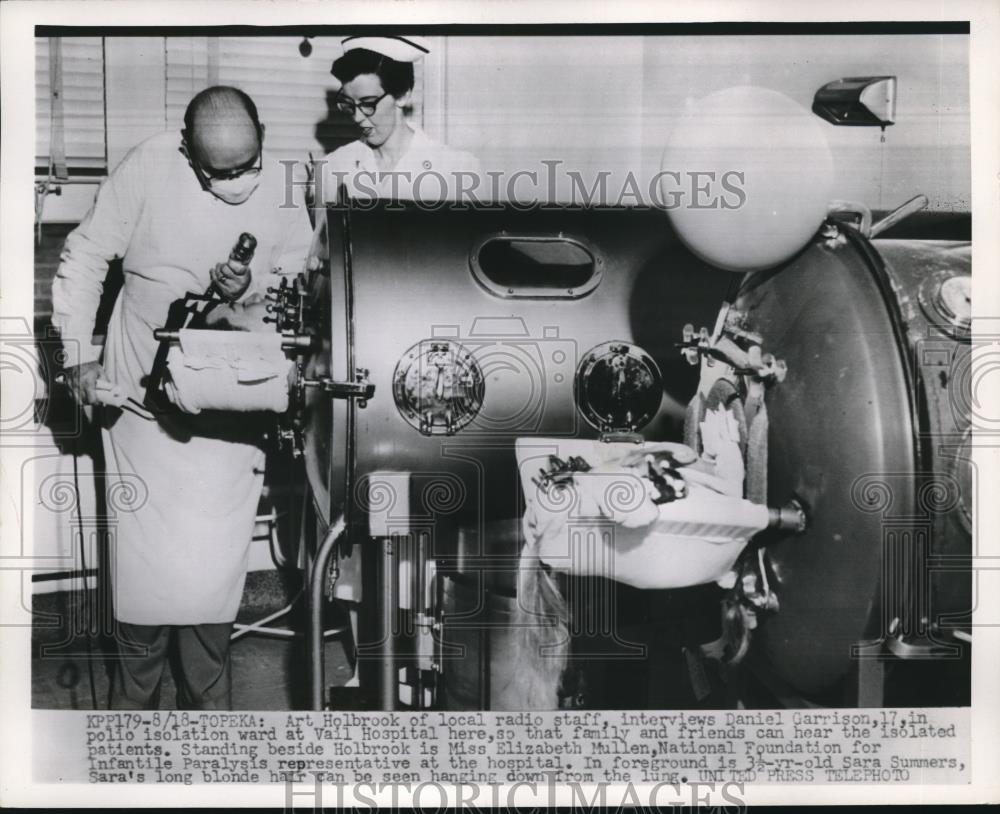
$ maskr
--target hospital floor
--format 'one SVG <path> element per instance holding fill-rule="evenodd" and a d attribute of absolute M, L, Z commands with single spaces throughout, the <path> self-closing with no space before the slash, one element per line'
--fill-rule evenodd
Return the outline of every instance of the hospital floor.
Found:
<path fill-rule="evenodd" d="M 111 644 L 96 637 L 89 639 L 79 631 L 86 626 L 72 622 L 84 617 L 77 610 L 87 601 L 93 606 L 97 592 L 89 591 L 86 599 L 78 592 L 63 592 L 37 595 L 32 599 L 35 622 L 32 638 L 32 704 L 34 708 L 91 710 L 96 695 L 98 708 L 106 708 L 109 688 Z M 289 639 L 247 635 L 235 641 L 232 647 L 233 703 L 235 709 L 284 710 L 305 707 L 308 675 L 302 638 Z M 277 571 L 250 573 L 237 622 L 246 624 L 256 621 L 287 606 L 290 592 Z M 327 643 L 325 667 L 328 685 L 341 685 L 348 679 L 350 672 L 343 645 L 335 639 Z M 169 667 L 164 672 L 160 706 L 167 709 L 175 706 L 175 684 Z M 274 626 L 292 625 L 300 631 L 304 629 L 302 612 L 293 622 L 287 618 L 275 621 Z M 330 627 L 339 620 L 329 620 Z"/>

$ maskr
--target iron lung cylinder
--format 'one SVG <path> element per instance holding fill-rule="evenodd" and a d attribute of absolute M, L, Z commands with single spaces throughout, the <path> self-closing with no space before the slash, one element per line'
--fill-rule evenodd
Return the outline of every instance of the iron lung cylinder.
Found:
<path fill-rule="evenodd" d="M 679 244 L 661 212 L 618 209 L 554 209 L 426 210 L 401 203 L 346 211 L 328 210 L 330 276 L 316 280 L 316 303 L 328 333 L 307 374 L 346 382 L 365 369 L 376 393 L 363 407 L 354 400 L 331 399 L 311 389 L 306 417 L 307 467 L 318 510 L 324 520 L 347 507 L 353 524 L 365 529 L 370 474 L 386 470 L 413 473 L 408 506 L 395 506 L 400 521 L 432 529 L 434 555 L 447 555 L 459 528 L 520 517 L 522 510 L 513 441 L 520 437 L 597 437 L 599 430 L 586 422 L 576 408 L 573 377 L 588 351 L 612 340 L 641 348 L 658 365 L 664 385 L 644 420 L 643 435 L 653 440 L 679 436 L 685 406 L 697 377 L 675 350 L 685 322 L 713 319 L 734 275 L 709 269 Z"/>
<path fill-rule="evenodd" d="M 773 541 L 766 547 L 781 608 L 763 619 L 753 641 L 749 662 L 776 697 L 802 697 L 829 704 L 968 704 L 968 652 L 960 634 L 970 624 L 971 578 L 968 570 L 973 483 L 969 441 L 969 244 L 887 240 L 869 242 L 847 229 L 839 243 L 815 243 L 782 268 L 747 276 L 733 302 L 770 351 L 787 363 L 788 378 L 768 393 L 768 496 L 771 503 L 794 495 L 808 507 L 809 527 L 803 535 Z M 862 677 L 873 664 L 896 672 L 899 681 L 884 681 L 888 696 Z M 929 668 L 948 667 L 949 679 L 929 694 Z M 925 671 L 906 680 L 907 668 L 916 665 Z"/>
<path fill-rule="evenodd" d="M 686 321 L 711 322 L 735 277 L 708 267 L 682 247 L 662 212 L 619 209 L 552 209 L 426 210 L 402 203 L 328 211 L 329 272 L 312 277 L 313 308 L 322 330 L 322 349 L 308 360 L 305 373 L 311 381 L 369 379 L 376 391 L 367 403 L 330 397 L 319 388 L 308 388 L 303 419 L 306 467 L 316 511 L 324 524 L 345 513 L 352 557 L 372 533 L 419 535 L 438 568 L 441 605 L 446 613 L 442 663 L 445 674 L 438 702 L 453 707 L 474 706 L 503 683 L 503 676 L 487 674 L 512 658 L 502 629 L 516 599 L 512 594 L 521 538 L 518 532 L 524 509 L 514 448 L 516 438 L 597 438 L 602 429 L 636 429 L 648 440 L 680 439 L 686 404 L 697 382 L 697 373 L 676 351 Z M 640 392 L 633 408 L 617 409 L 626 400 L 596 400 L 589 422 L 577 407 L 574 377 L 582 364 L 605 375 L 610 368 L 603 354 L 624 360 L 633 372 L 656 368 L 655 389 Z M 486 643 L 474 634 L 478 601 L 495 617 Z M 408 473 L 406 497 L 394 490 L 386 473 Z M 469 653 L 468 658 L 448 659 L 453 644 Z M 378 585 L 365 585 L 365 599 L 382 594 Z M 634 375 L 627 385 L 655 380 Z M 397 642 L 397 652 L 406 654 L 407 642 Z"/>
<path fill-rule="evenodd" d="M 492 526 L 518 520 L 523 511 L 514 452 L 517 437 L 596 438 L 609 424 L 638 418 L 627 410 L 603 427 L 577 409 L 574 379 L 594 349 L 618 343 L 649 355 L 661 375 L 663 391 L 638 428 L 646 440 L 682 440 L 685 406 L 696 391 L 698 372 L 676 350 L 686 323 L 711 327 L 727 300 L 763 340 L 763 349 L 787 363 L 787 378 L 769 390 L 768 499 L 773 506 L 796 496 L 808 510 L 809 526 L 804 535 L 767 540 L 768 567 L 781 607 L 760 621 L 747 663 L 775 696 L 830 701 L 865 656 L 920 658 L 964 652 L 950 632 L 968 623 L 969 573 L 946 567 L 969 556 L 972 482 L 968 435 L 968 339 L 955 324 L 963 284 L 947 280 L 968 275 L 968 247 L 903 241 L 870 242 L 849 230 L 836 244 L 818 238 L 782 267 L 745 276 L 711 269 L 684 249 L 661 212 L 611 208 L 555 209 L 426 210 L 399 203 L 352 210 L 327 210 L 331 268 L 313 279 L 314 304 L 322 329 L 323 348 L 308 360 L 307 377 L 345 382 L 368 378 L 376 392 L 365 404 L 309 388 L 304 416 L 306 468 L 318 515 L 327 523 L 343 511 L 354 543 L 368 539 L 373 512 L 388 532 L 425 534 L 431 556 L 453 573 L 474 571 L 477 557 L 513 570 L 519 537 L 502 534 L 503 552 L 486 542 L 472 553 L 460 541 L 485 540 Z M 488 705 L 490 654 L 505 653 L 501 634 L 473 662 L 479 673 L 450 683 L 454 694 Z M 409 472 L 406 499 L 375 493 L 374 480 L 383 472 Z M 464 603 L 470 582 L 463 577 L 444 582 L 450 606 Z M 510 614 L 510 581 L 499 580 L 496 625 Z M 489 602 L 470 610 L 491 614 Z"/>

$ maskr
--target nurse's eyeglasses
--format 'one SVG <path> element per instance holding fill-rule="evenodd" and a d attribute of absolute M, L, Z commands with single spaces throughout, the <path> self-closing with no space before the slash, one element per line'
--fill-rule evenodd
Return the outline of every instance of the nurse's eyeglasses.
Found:
<path fill-rule="evenodd" d="M 364 116 L 369 117 L 374 115 L 378 105 L 384 97 L 391 95 L 387 92 L 378 97 L 366 97 L 356 101 L 344 95 L 338 95 L 335 100 L 335 105 L 339 111 L 349 116 L 353 117 L 356 110 L 360 110 Z"/>

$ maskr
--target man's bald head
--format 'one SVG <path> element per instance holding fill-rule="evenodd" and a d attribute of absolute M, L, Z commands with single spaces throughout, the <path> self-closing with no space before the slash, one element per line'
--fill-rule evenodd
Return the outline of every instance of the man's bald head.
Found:
<path fill-rule="evenodd" d="M 222 171 L 237 168 L 254 159 L 260 150 L 262 131 L 256 107 L 251 98 L 239 89 L 227 86 L 214 86 L 201 91 L 190 102 L 184 116 L 186 142 L 198 162 L 208 168 Z"/>

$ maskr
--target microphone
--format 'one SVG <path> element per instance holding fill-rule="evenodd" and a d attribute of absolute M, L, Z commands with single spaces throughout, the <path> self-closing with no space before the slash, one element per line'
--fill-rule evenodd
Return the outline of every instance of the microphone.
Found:
<path fill-rule="evenodd" d="M 251 262 L 257 245 L 257 240 L 252 234 L 243 232 L 240 236 L 237 242 L 234 246 L 229 258 L 230 262 L 235 262 L 245 266 Z"/>
<path fill-rule="evenodd" d="M 252 234 L 244 232 L 239 237 L 231 252 L 226 265 L 235 273 L 243 273 L 253 258 L 257 244 L 257 240 Z M 220 299 L 225 299 L 213 281 L 206 291 L 206 296 L 211 296 Z"/>

